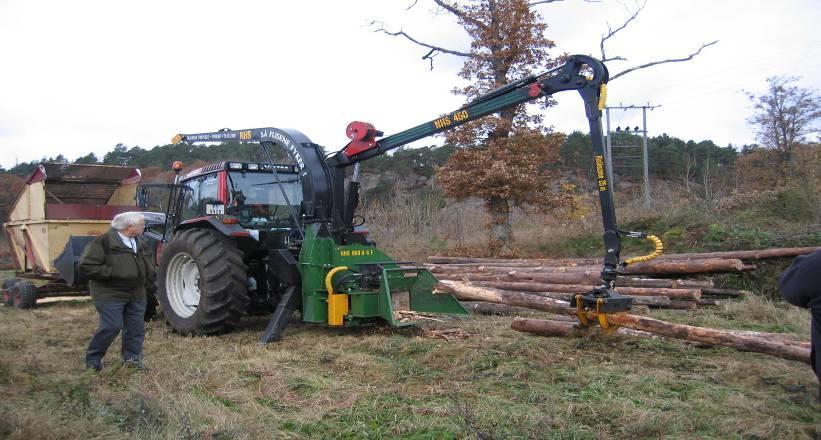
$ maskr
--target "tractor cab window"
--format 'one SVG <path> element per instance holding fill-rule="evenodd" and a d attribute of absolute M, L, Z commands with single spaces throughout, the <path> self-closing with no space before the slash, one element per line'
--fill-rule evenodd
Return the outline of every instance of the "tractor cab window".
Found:
<path fill-rule="evenodd" d="M 241 224 L 247 227 L 262 228 L 287 228 L 294 227 L 288 202 L 298 211 L 302 198 L 302 187 L 297 174 L 288 173 L 279 173 L 280 186 L 275 175 L 271 173 L 261 173 L 230 171 L 228 177 L 228 182 L 230 202 L 228 208 L 228 212 L 236 214 Z"/>
<path fill-rule="evenodd" d="M 210 214 L 206 210 L 206 206 L 210 203 L 219 202 L 218 195 L 218 178 L 217 174 L 210 174 L 201 179 L 199 187 L 199 216 Z"/>
<path fill-rule="evenodd" d="M 200 205 L 199 200 L 199 195 L 200 179 L 194 179 L 184 182 L 184 185 L 188 188 L 183 193 L 183 197 L 180 216 L 181 220 L 185 220 L 199 216 Z"/>

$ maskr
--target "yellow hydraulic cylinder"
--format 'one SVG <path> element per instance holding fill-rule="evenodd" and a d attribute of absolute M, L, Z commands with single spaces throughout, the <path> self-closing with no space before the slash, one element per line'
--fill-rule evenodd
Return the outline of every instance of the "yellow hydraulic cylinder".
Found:
<path fill-rule="evenodd" d="M 347 294 L 334 294 L 332 280 L 334 275 L 338 272 L 349 269 L 343 265 L 330 270 L 326 276 L 325 281 L 325 286 L 328 293 L 328 325 L 333 326 L 340 326 L 344 324 L 344 317 L 349 311 L 349 299 Z"/>

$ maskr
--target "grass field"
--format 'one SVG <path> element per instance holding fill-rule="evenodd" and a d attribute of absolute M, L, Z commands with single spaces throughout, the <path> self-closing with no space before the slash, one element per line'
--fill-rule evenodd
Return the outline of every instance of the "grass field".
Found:
<path fill-rule="evenodd" d="M 740 438 L 809 439 L 821 437 L 821 407 L 816 402 L 817 383 L 808 365 L 730 349 L 697 347 L 678 341 L 617 336 L 590 339 L 533 337 L 509 330 L 510 317 L 477 317 L 426 323 L 410 329 L 371 328 L 341 331 L 302 324 L 289 327 L 282 342 L 266 346 L 256 342 L 267 321 L 249 318 L 245 329 L 217 337 L 182 337 L 171 332 L 161 320 L 148 324 L 145 351 L 149 372 L 138 372 L 122 366 L 117 358 L 119 339 L 106 359 L 106 367 L 99 375 L 82 370 L 84 349 L 97 321 L 91 302 L 78 300 L 42 304 L 30 312 L 0 306 L 0 438 L 25 439 L 56 438 L 97 439 L 126 438 L 236 439 L 251 438 L 475 438 L 479 439 L 528 438 L 603 439 L 614 438 Z M 785 331 L 807 339 L 808 316 L 805 312 L 756 298 L 710 310 L 653 313 L 665 320 L 717 327 Z M 432 329 L 462 328 L 470 337 L 449 341 L 427 337 Z"/>

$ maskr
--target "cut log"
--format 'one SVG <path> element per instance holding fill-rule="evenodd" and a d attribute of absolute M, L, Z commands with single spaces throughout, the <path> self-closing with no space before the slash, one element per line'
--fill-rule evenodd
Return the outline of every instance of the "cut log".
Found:
<path fill-rule="evenodd" d="M 700 289 L 705 288 L 709 288 L 714 286 L 714 282 L 711 280 L 694 280 L 680 279 L 675 281 L 673 287 L 678 288 L 698 288 Z"/>
<path fill-rule="evenodd" d="M 719 296 L 724 297 L 741 297 L 747 295 L 751 295 L 751 292 L 742 290 L 731 289 L 713 288 L 701 288 L 702 295 Z"/>
<path fill-rule="evenodd" d="M 530 308 L 519 307 L 503 304 L 480 301 L 460 301 L 460 304 L 467 310 L 473 313 L 484 315 L 512 315 L 522 313 L 527 313 L 531 314 L 537 311 Z"/>
<path fill-rule="evenodd" d="M 563 337 L 570 336 L 581 333 L 576 324 L 570 322 L 550 320 L 521 319 L 517 318 L 512 321 L 511 326 L 512 329 L 520 332 L 532 333 L 544 336 L 558 336 Z"/>
<path fill-rule="evenodd" d="M 682 274 L 705 273 L 728 272 L 738 272 L 742 270 L 743 264 L 739 259 L 703 259 L 701 260 L 661 261 L 651 261 L 643 263 L 638 263 L 626 266 L 625 273 L 632 274 Z"/>
<path fill-rule="evenodd" d="M 712 345 L 726 346 L 745 351 L 753 351 L 788 359 L 810 363 L 810 350 L 801 346 L 761 337 L 741 335 L 728 331 L 671 323 L 646 317 L 621 313 L 608 315 L 607 319 L 612 324 L 652 333 L 664 336 Z M 457 282 L 441 282 L 435 288 L 454 294 L 458 299 L 488 301 L 532 308 L 559 314 L 574 314 L 575 310 L 569 309 L 569 303 L 526 294 L 518 294 L 467 285 Z M 595 322 L 596 314 L 588 311 L 588 319 Z"/>
<path fill-rule="evenodd" d="M 683 301 L 681 300 L 677 301 L 672 299 L 670 305 L 666 307 L 672 309 L 692 310 L 697 308 L 697 301 Z"/>
<path fill-rule="evenodd" d="M 795 248 L 779 248 L 759 250 L 716 252 L 704 253 L 665 254 L 658 258 L 666 260 L 708 259 L 717 258 L 730 259 L 753 260 L 776 258 L 795 257 L 801 255 L 808 254 L 820 249 L 821 247 L 799 247 Z"/>
<path fill-rule="evenodd" d="M 511 280 L 530 280 L 543 283 L 562 284 L 595 284 L 601 281 L 600 271 L 596 272 L 559 273 L 543 273 L 519 271 L 512 271 L 507 273 L 507 277 Z"/>
<path fill-rule="evenodd" d="M 456 257 L 434 256 L 428 256 L 426 262 L 436 264 L 487 264 L 489 265 L 510 263 L 528 265 L 577 265 L 586 264 L 590 265 L 599 264 L 603 261 L 599 258 L 575 258 L 553 259 L 513 259 L 491 258 Z"/>
<path fill-rule="evenodd" d="M 702 298 L 696 301 L 696 302 L 698 306 L 716 306 L 721 304 L 721 301 L 717 299 L 708 299 Z"/>
<path fill-rule="evenodd" d="M 474 283 L 478 286 L 507 290 L 533 292 L 587 293 L 592 290 L 595 286 L 591 284 L 587 285 L 550 284 L 534 282 L 515 282 L 493 281 L 483 281 Z M 687 300 L 698 300 L 701 296 L 701 292 L 697 289 L 667 289 L 661 288 L 657 289 L 628 287 L 618 287 L 614 290 L 624 295 L 643 296 L 666 296 L 672 299 Z"/>
<path fill-rule="evenodd" d="M 572 321 L 559 320 L 554 318 L 547 320 L 520 318 L 514 318 L 510 325 L 513 330 L 535 334 L 542 336 L 562 337 L 587 335 L 600 332 L 600 327 L 589 327 L 585 328 L 578 325 L 578 320 Z M 658 337 L 650 333 L 621 327 L 616 330 L 616 333 L 625 335 L 654 338 Z"/>
<path fill-rule="evenodd" d="M 632 303 L 637 306 L 641 305 L 662 308 L 667 308 L 671 303 L 671 298 L 664 296 L 644 296 L 622 295 L 625 297 L 630 298 L 634 301 Z M 527 293 L 558 300 L 566 301 L 570 302 L 577 293 L 557 292 L 527 292 Z M 520 292 L 499 289 L 504 292 L 517 293 Z"/>
<path fill-rule="evenodd" d="M 618 286 L 631 287 L 656 288 L 676 288 L 675 280 L 643 278 L 619 276 L 616 280 L 615 284 Z"/>
<path fill-rule="evenodd" d="M 473 301 L 483 301 L 506 304 L 516 306 L 525 307 L 557 314 L 568 314 L 569 306 L 569 302 L 528 294 L 513 292 L 506 292 L 494 289 L 479 287 L 456 281 L 442 281 L 434 286 L 434 291 L 441 291 L 453 294 L 458 300 Z"/>
<path fill-rule="evenodd" d="M 740 259 L 706 259 L 700 260 L 652 261 L 641 263 L 637 263 L 627 266 L 624 273 L 633 275 L 642 274 L 686 274 L 732 272 L 740 272 L 744 266 Z M 577 273 L 582 272 L 597 273 L 601 271 L 601 266 L 582 265 L 584 266 L 533 266 L 526 269 L 527 273 Z M 480 272 L 500 272 L 505 273 L 513 271 L 521 272 L 525 271 L 523 267 L 509 266 L 492 266 L 482 265 L 471 269 Z M 435 266 L 431 269 L 433 273 L 446 272 L 455 272 L 465 269 L 445 266 Z"/>
<path fill-rule="evenodd" d="M 795 257 L 801 255 L 808 254 L 820 249 L 821 247 L 798 247 L 794 248 L 778 248 L 758 250 L 694 253 L 664 254 L 658 257 L 656 261 L 677 260 L 728 259 L 755 260 L 775 258 Z M 602 263 L 601 258 L 570 258 L 548 259 L 509 259 L 431 256 L 426 260 L 431 263 L 446 264 L 471 263 L 486 263 L 493 264 L 509 262 L 519 264 L 528 264 L 545 266 L 568 265 L 598 265 Z"/>
<path fill-rule="evenodd" d="M 442 274 L 436 274 L 436 279 L 449 280 L 474 281 L 506 281 L 510 279 L 505 275 L 499 275 L 479 273 L 446 273 Z"/>
<path fill-rule="evenodd" d="M 810 363 L 810 350 L 802 346 L 773 339 L 741 334 L 729 331 L 671 323 L 641 316 L 625 314 L 607 315 L 610 323 L 665 336 L 707 344 L 730 347 L 745 351 L 759 352 L 787 359 Z"/>

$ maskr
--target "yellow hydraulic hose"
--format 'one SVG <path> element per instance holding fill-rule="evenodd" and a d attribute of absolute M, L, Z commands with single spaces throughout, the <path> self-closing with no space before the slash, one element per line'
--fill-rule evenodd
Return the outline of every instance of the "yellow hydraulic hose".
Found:
<path fill-rule="evenodd" d="M 602 83 L 600 86 L 600 95 L 598 105 L 598 109 L 603 111 L 606 105 L 607 91 L 607 87 L 606 83 Z"/>
<path fill-rule="evenodd" d="M 664 247 L 662 241 L 657 237 L 653 235 L 646 235 L 646 239 L 652 242 L 655 246 L 655 250 L 649 254 L 643 256 L 633 257 L 626 260 L 625 263 L 629 265 L 630 264 L 649 261 L 660 256 L 663 252 Z"/>

